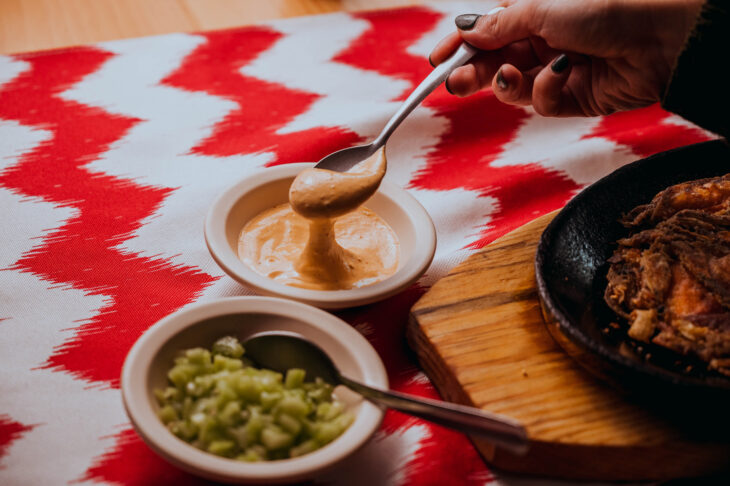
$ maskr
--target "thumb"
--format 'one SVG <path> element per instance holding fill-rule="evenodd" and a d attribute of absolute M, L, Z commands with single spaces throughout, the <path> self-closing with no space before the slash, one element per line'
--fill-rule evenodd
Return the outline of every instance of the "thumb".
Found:
<path fill-rule="evenodd" d="M 463 40 L 474 47 L 484 50 L 495 50 L 513 42 L 529 37 L 533 32 L 534 28 L 532 19 L 535 17 L 529 11 L 531 2 L 517 2 L 505 8 L 497 7 L 485 15 L 467 14 L 457 16 L 455 20 L 456 25 Z"/>

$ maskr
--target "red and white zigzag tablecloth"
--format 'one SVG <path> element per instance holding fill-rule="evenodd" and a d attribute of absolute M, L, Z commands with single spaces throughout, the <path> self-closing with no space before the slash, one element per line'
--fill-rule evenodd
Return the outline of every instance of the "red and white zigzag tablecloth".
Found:
<path fill-rule="evenodd" d="M 201 483 L 162 461 L 133 433 L 120 402 L 119 381 L 120 367 L 131 344 L 155 321 L 193 302 L 253 293 L 226 276 L 211 259 L 201 234 L 205 214 L 214 197 L 238 179 L 271 165 L 317 160 L 326 153 L 373 138 L 406 95 L 431 69 L 425 58 L 437 41 L 453 29 L 453 17 L 459 13 L 490 10 L 496 2 L 486 1 L 472 6 L 451 4 L 377 12 L 315 16 L 209 33 L 165 35 L 34 54 L 0 57 L 0 477 L 0 484 L 96 483 L 130 485 Z M 404 328 L 409 308 L 449 268 L 493 239 L 565 203 L 578 190 L 621 165 L 656 152 L 711 138 L 709 134 L 656 106 L 598 119 L 545 119 L 526 109 L 501 105 L 489 91 L 466 99 L 453 98 L 441 86 L 413 113 L 389 142 L 389 179 L 409 190 L 429 211 L 437 227 L 438 247 L 433 265 L 417 285 L 395 297 L 364 308 L 336 313 L 364 334 L 384 358 L 393 388 L 429 397 L 436 394 L 405 345 Z M 380 431 L 364 449 L 317 483 L 379 485 L 515 484 L 515 478 L 496 478 L 463 435 L 390 411 Z"/>

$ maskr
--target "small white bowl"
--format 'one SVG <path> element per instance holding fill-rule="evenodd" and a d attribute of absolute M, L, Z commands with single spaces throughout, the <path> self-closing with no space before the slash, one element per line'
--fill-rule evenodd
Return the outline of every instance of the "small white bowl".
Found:
<path fill-rule="evenodd" d="M 246 223 L 264 210 L 288 202 L 288 189 L 298 172 L 314 164 L 308 163 L 295 163 L 265 169 L 239 182 L 218 197 L 210 209 L 205 222 L 205 238 L 211 255 L 226 273 L 236 280 L 252 287 L 262 294 L 286 297 L 323 308 L 334 309 L 362 305 L 386 298 L 410 286 L 424 273 L 432 261 L 436 245 L 436 234 L 432 220 L 420 203 L 403 189 L 384 180 L 379 189 L 365 205 L 387 222 L 397 235 L 400 245 L 400 260 L 396 272 L 384 280 L 368 286 L 345 290 L 313 290 L 284 285 L 259 274 L 239 259 L 237 253 L 239 236 Z"/>
<path fill-rule="evenodd" d="M 318 344 L 330 357 L 344 375 L 378 388 L 388 388 L 387 373 L 377 353 L 363 336 L 346 323 L 326 312 L 294 301 L 268 297 L 235 297 L 190 306 L 164 318 L 148 329 L 133 346 L 126 358 L 121 374 L 121 389 L 125 409 L 136 431 L 151 448 L 166 460 L 186 471 L 212 480 L 239 483 L 273 483 L 298 481 L 314 477 L 356 451 L 377 431 L 384 414 L 383 410 L 343 387 L 336 388 L 337 395 L 355 415 L 355 420 L 342 435 L 323 448 L 297 458 L 256 463 L 248 463 L 220 457 L 198 449 L 178 438 L 168 431 L 157 415 L 158 406 L 152 390 L 167 386 L 166 376 L 178 351 L 198 346 L 210 347 L 215 340 L 226 335 L 233 335 L 242 340 L 255 333 L 274 330 L 295 332 Z"/>

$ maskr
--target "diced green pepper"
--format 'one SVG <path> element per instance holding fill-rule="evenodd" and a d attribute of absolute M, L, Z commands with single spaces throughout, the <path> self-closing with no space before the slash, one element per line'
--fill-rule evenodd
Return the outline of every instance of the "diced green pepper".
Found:
<path fill-rule="evenodd" d="M 244 353 L 244 348 L 236 338 L 231 336 L 225 336 L 215 342 L 212 347 L 213 354 L 218 354 L 232 358 L 240 358 Z"/>
<path fill-rule="evenodd" d="M 304 381 L 306 374 L 305 370 L 297 368 L 292 368 L 287 371 L 285 381 L 285 387 L 288 389 L 293 389 L 301 387 Z"/>
<path fill-rule="evenodd" d="M 231 454 L 235 451 L 236 445 L 234 441 L 230 440 L 215 440 L 210 443 L 207 449 L 211 453 L 222 456 L 227 456 Z"/>
<path fill-rule="evenodd" d="M 261 443 L 269 450 L 276 450 L 291 446 L 294 440 L 294 436 L 284 431 L 280 428 L 274 425 L 271 425 L 264 428 L 261 433 Z"/>
<path fill-rule="evenodd" d="M 168 423 L 179 419 L 178 414 L 172 405 L 166 405 L 159 410 L 158 415 L 161 420 L 164 424 L 168 424 Z"/>
<path fill-rule="evenodd" d="M 170 386 L 153 391 L 159 406 L 158 417 L 173 434 L 196 447 L 217 455 L 243 461 L 277 460 L 306 454 L 335 439 L 349 426 L 353 419 L 332 395 L 332 386 L 318 378 L 313 382 L 305 382 L 305 370 L 292 368 L 285 375 L 271 370 L 253 368 L 250 361 L 243 356 L 244 350 L 237 338 L 227 336 L 216 341 L 211 350 L 192 348 L 184 351 L 177 357 L 168 373 Z"/>

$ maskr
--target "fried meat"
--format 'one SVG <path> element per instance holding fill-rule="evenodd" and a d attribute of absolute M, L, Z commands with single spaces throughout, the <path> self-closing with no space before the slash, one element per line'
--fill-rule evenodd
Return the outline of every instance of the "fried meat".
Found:
<path fill-rule="evenodd" d="M 689 182 L 673 186 L 658 194 L 649 204 L 637 207 L 625 216 L 621 223 L 636 232 L 618 242 L 618 247 L 609 261 L 608 282 L 604 298 L 609 307 L 628 322 L 628 335 L 634 340 L 653 343 L 681 354 L 694 356 L 707 363 L 708 368 L 730 376 L 730 176 Z"/>

